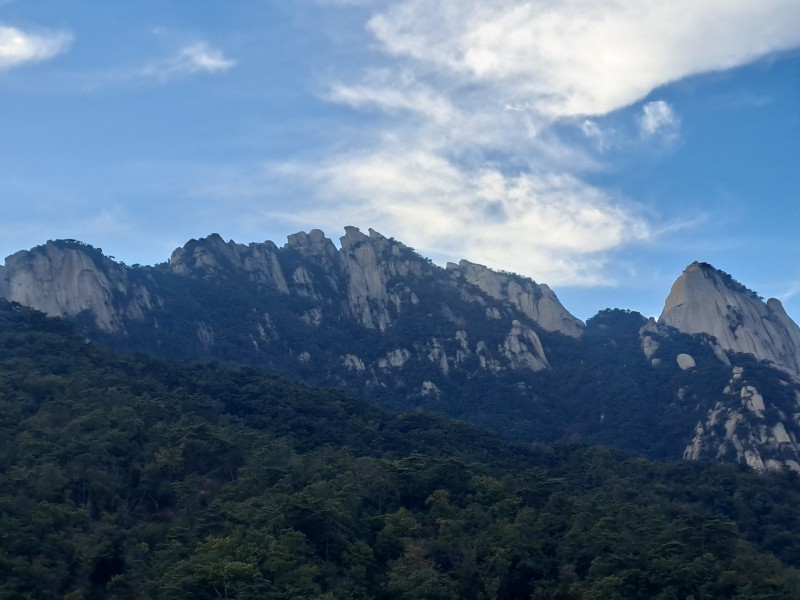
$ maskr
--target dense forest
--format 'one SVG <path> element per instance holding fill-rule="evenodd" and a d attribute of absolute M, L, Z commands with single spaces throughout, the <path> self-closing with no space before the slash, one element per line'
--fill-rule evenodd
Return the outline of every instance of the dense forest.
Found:
<path fill-rule="evenodd" d="M 254 369 L 226 367 L 215 363 L 183 364 L 142 355 L 118 356 L 79 337 L 70 324 L 3 301 L 0 305 L 0 598 L 61 599 L 273 598 L 512 599 L 800 599 L 800 479 L 791 472 L 757 475 L 738 465 L 656 462 L 578 444 L 516 445 L 466 424 L 422 413 L 387 413 L 339 392 L 302 387 Z"/>

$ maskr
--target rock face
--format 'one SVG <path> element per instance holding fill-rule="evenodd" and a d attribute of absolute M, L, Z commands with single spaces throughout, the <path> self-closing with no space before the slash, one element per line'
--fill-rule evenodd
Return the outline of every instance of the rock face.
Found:
<path fill-rule="evenodd" d="M 691 355 L 685 353 L 681 353 L 676 356 L 676 361 L 679 367 L 683 370 L 687 370 L 692 369 L 696 367 L 696 363 L 694 359 Z"/>
<path fill-rule="evenodd" d="M 735 281 L 728 275 L 704 263 L 695 262 L 688 266 L 674 284 L 666 300 L 659 322 L 687 333 L 705 333 L 715 337 L 718 343 L 725 351 L 751 354 L 759 360 L 767 360 L 795 374 L 800 376 L 800 327 L 789 318 L 779 300 L 772 298 L 765 303 L 754 293 Z"/>
<path fill-rule="evenodd" d="M 733 366 L 729 382 L 718 396 L 718 400 L 696 427 L 694 437 L 683 454 L 686 459 L 726 460 L 745 463 L 756 471 L 778 471 L 785 468 L 800 472 L 800 447 L 798 440 L 800 421 L 800 392 L 788 382 L 768 394 L 761 394 L 758 382 L 750 380 L 747 368 Z"/>
<path fill-rule="evenodd" d="M 253 282 L 270 285 L 283 294 L 289 292 L 287 284 L 277 258 L 278 250 L 274 243 L 268 241 L 262 244 L 252 243 L 248 245 L 238 244 L 232 241 L 226 242 L 217 234 L 213 234 L 201 241 L 192 240 L 183 247 L 177 249 L 172 253 L 169 263 L 170 270 L 176 274 L 185 275 L 191 274 L 224 278 L 233 273 L 245 273 Z"/>
<path fill-rule="evenodd" d="M 550 331 L 555 331 L 573 337 L 579 337 L 585 325 L 566 310 L 549 287 L 518 276 L 493 271 L 484 266 L 462 260 L 457 264 L 448 262 L 447 269 L 493 298 L 509 303 L 544 329 Z"/>
<path fill-rule="evenodd" d="M 74 317 L 85 313 L 93 319 L 98 329 L 107 332 L 123 331 L 125 321 L 143 319 L 146 312 L 151 310 L 161 301 L 156 297 L 152 296 L 146 284 L 135 281 L 130 270 L 103 256 L 101 251 L 82 243 L 71 240 L 54 242 L 50 241 L 29 251 L 20 251 L 6 258 L 5 266 L 0 269 L 0 296 L 41 311 L 51 316 L 63 316 Z"/>

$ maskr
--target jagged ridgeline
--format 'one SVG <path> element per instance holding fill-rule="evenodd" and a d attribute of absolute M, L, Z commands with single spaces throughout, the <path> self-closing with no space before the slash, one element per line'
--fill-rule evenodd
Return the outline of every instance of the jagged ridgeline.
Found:
<path fill-rule="evenodd" d="M 800 597 L 800 482 L 793 472 L 758 475 L 743 467 L 699 462 L 656 463 L 600 448 L 571 445 L 548 447 L 516 446 L 467 425 L 424 414 L 388 414 L 341 393 L 304 387 L 251 368 L 172 362 L 143 355 L 117 356 L 76 334 L 73 324 L 0 300 L 0 598 L 144 600 L 254 598 L 269 600 L 361 598 L 512 599 L 541 597 L 568 600 L 683 598 L 762 598 L 792 600 Z M 612 313 L 586 329 L 599 345 L 615 327 L 627 328 L 634 315 Z"/>
<path fill-rule="evenodd" d="M 746 463 L 759 470 L 800 469 L 800 330 L 774 298 L 765 303 L 730 276 L 704 263 L 692 263 L 675 283 L 658 323 L 626 310 L 605 310 L 584 325 L 564 308 L 548 285 L 465 261 L 440 268 L 401 243 L 371 230 L 368 236 L 349 226 L 339 248 L 319 230 L 291 235 L 283 248 L 269 242 L 241 245 L 213 235 L 178 248 L 167 263 L 150 267 L 125 267 L 80 241 L 57 241 L 9 256 L 0 272 L 0 295 L 51 314 L 75 318 L 87 338 L 127 352 L 141 351 L 182 360 L 209 360 L 252 366 L 312 384 L 338 388 L 392 409 L 433 411 L 465 419 L 519 441 L 582 440 L 656 458 L 703 458 Z"/>

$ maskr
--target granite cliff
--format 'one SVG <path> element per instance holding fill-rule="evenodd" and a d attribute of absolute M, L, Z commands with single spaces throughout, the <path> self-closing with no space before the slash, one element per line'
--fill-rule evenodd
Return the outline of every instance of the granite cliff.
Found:
<path fill-rule="evenodd" d="M 780 301 L 772 297 L 765 303 L 758 295 L 737 282 L 730 276 L 706 263 L 694 262 L 688 266 L 674 284 L 666 300 L 659 322 L 687 333 L 703 333 L 713 336 L 722 349 L 728 352 L 749 354 L 760 360 L 766 360 L 800 377 L 800 328 L 786 313 Z"/>
<path fill-rule="evenodd" d="M 74 240 L 51 241 L 30 251 L 20 251 L 6 258 L 4 267 L 0 267 L 0 296 L 41 311 L 49 315 L 75 317 L 85 314 L 92 319 L 98 329 L 109 332 L 124 332 L 126 320 L 143 320 L 145 313 L 159 306 L 160 298 L 152 295 L 146 281 L 138 281 L 131 270 L 104 256 L 101 250 Z"/>
<path fill-rule="evenodd" d="M 697 402 L 698 419 L 691 439 L 684 451 L 684 458 L 727 461 L 744 463 L 759 471 L 784 469 L 800 470 L 800 328 L 790 319 L 777 299 L 764 300 L 727 274 L 706 263 L 691 263 L 673 284 L 658 322 L 651 320 L 640 329 L 641 349 L 656 370 L 672 360 L 689 376 L 674 390 L 676 402 Z M 696 357 L 699 353 L 713 358 L 728 372 L 722 380 L 717 373 L 701 382 Z M 686 353 L 687 344 L 685 334 L 693 336 L 694 348 Z M 663 352 L 665 344 L 673 352 Z"/>

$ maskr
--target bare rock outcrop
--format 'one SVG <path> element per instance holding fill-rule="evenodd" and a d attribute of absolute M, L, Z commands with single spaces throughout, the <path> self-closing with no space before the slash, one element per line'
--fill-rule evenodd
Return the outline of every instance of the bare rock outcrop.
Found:
<path fill-rule="evenodd" d="M 416 260 L 403 256 L 403 246 L 386 238 L 376 231 L 369 229 L 369 236 L 365 235 L 356 227 L 349 226 L 345 228 L 346 234 L 340 238 L 341 246 L 340 256 L 345 277 L 348 305 L 351 313 L 363 326 L 384 330 L 392 323 L 392 312 L 389 306 L 394 305 L 395 310 L 401 310 L 404 297 L 408 299 L 408 294 L 389 290 L 388 281 L 394 277 L 421 276 L 423 271 L 422 260 Z"/>
<path fill-rule="evenodd" d="M 536 283 L 530 279 L 514 275 L 494 271 L 482 265 L 462 260 L 458 264 L 448 263 L 447 268 L 456 276 L 477 287 L 491 298 L 507 302 L 547 331 L 559 332 L 572 337 L 580 337 L 583 331 L 584 324 L 565 309 L 551 289 L 546 285 Z"/>
<path fill-rule="evenodd" d="M 733 367 L 728 385 L 722 390 L 718 401 L 696 425 L 693 438 L 684 451 L 684 458 L 690 460 L 720 460 L 744 463 L 757 471 L 777 471 L 787 468 L 800 473 L 800 392 L 787 388 L 782 402 L 776 403 L 777 398 L 762 394 L 756 385 L 748 381 L 746 371 L 741 367 Z"/>
<path fill-rule="evenodd" d="M 676 356 L 676 361 L 678 365 L 681 370 L 688 370 L 692 369 L 696 367 L 696 362 L 694 358 L 690 355 L 685 353 L 681 353 Z"/>
<path fill-rule="evenodd" d="M 795 374 L 800 376 L 800 328 L 786 313 L 778 299 L 771 299 L 765 303 L 754 293 L 735 281 L 728 275 L 705 263 L 695 262 L 688 266 L 674 284 L 666 301 L 659 322 L 672 326 L 685 333 L 706 333 L 715 337 L 719 345 L 726 351 L 751 354 L 758 359 L 769 361 Z"/>
<path fill-rule="evenodd" d="M 169 263 L 169 269 L 174 273 L 182 275 L 224 276 L 234 273 L 246 273 L 253 282 L 267 284 L 282 293 L 288 293 L 288 286 L 277 257 L 278 250 L 274 243 L 268 241 L 263 243 L 239 244 L 232 241 L 225 242 L 219 234 L 213 234 L 200 240 L 192 240 L 172 253 Z"/>
<path fill-rule="evenodd" d="M 0 269 L 0 296 L 41 311 L 50 316 L 63 316 L 74 317 L 86 312 L 90 315 L 99 329 L 106 332 L 123 332 L 125 319 L 144 319 L 144 313 L 161 301 L 150 292 L 145 282 L 133 282 L 129 269 L 104 256 L 100 250 L 74 240 L 50 241 L 29 251 L 20 251 L 6 258 L 5 266 Z"/>

